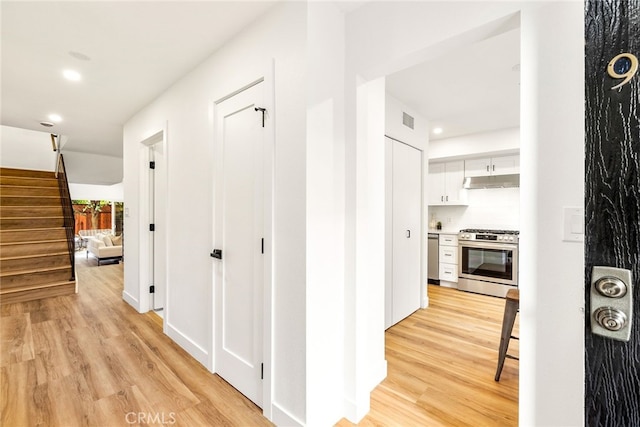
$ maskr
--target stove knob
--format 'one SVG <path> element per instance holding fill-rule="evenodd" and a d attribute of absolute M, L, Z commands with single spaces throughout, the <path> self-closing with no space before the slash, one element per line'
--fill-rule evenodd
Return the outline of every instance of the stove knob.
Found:
<path fill-rule="evenodd" d="M 499 235 L 497 238 L 497 240 L 501 241 L 502 239 L 503 241 L 503 236 Z"/>
<path fill-rule="evenodd" d="M 509 239 L 510 241 L 514 241 L 514 237 L 512 236 L 510 236 Z"/>

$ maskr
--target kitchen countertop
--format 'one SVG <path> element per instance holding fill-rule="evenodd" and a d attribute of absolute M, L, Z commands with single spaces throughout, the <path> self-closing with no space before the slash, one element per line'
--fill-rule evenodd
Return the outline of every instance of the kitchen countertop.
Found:
<path fill-rule="evenodd" d="M 459 232 L 459 230 L 457 229 L 443 229 L 439 230 L 435 229 L 428 229 L 428 233 L 437 234 L 456 234 L 456 236 Z"/>

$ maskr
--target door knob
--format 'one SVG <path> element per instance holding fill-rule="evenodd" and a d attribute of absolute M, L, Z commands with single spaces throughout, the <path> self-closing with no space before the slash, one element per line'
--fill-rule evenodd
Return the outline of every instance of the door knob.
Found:
<path fill-rule="evenodd" d="M 621 341 L 629 341 L 631 335 L 633 307 L 632 276 L 630 270 L 603 266 L 594 266 L 592 272 L 590 294 L 590 300 L 591 330 L 594 334 Z"/>

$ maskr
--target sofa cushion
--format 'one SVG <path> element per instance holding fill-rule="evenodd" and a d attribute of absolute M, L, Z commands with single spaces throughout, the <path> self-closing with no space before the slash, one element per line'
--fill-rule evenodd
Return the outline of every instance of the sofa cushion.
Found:
<path fill-rule="evenodd" d="M 113 244 L 109 235 L 105 235 L 103 236 L 102 237 L 102 241 L 104 242 L 105 246 L 109 247 L 113 246 Z"/>
<path fill-rule="evenodd" d="M 113 246 L 121 246 L 122 244 L 122 235 L 118 235 L 120 236 L 115 236 L 111 237 L 111 240 L 113 244 Z"/>

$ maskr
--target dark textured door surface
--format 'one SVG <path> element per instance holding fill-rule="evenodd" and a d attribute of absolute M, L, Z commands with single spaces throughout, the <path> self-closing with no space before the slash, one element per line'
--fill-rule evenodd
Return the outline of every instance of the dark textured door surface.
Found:
<path fill-rule="evenodd" d="M 586 68 L 586 163 L 585 202 L 586 300 L 588 313 L 591 270 L 594 265 L 610 266 L 632 270 L 633 275 L 634 321 L 630 342 L 616 341 L 592 335 L 590 331 L 591 321 L 587 315 L 585 343 L 585 417 L 587 426 L 640 426 L 640 124 L 639 120 L 640 72 L 619 89 L 611 89 L 623 80 L 610 77 L 607 72 L 608 62 L 619 54 L 627 52 L 640 58 L 640 0 L 587 0 L 585 4 Z"/>

